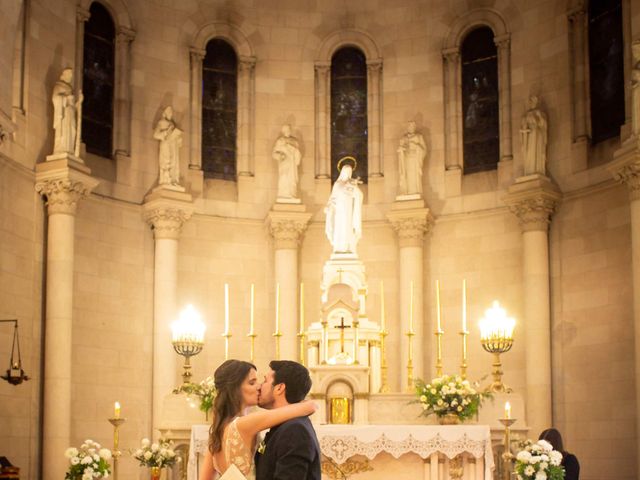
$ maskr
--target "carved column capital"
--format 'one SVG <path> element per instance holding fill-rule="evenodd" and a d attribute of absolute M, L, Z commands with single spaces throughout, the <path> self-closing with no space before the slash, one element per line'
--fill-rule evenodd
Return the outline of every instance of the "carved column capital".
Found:
<path fill-rule="evenodd" d="M 275 249 L 297 249 L 303 237 L 311 217 L 310 213 L 282 212 L 271 211 L 267 218 L 269 230 L 275 241 Z"/>
<path fill-rule="evenodd" d="M 536 174 L 522 179 L 511 186 L 505 200 L 510 210 L 518 219 L 523 232 L 532 231 L 547 231 L 550 223 L 550 219 L 561 199 L 561 194 L 558 188 L 551 181 L 548 177 Z"/>
<path fill-rule="evenodd" d="M 190 210 L 167 206 L 158 206 L 160 207 L 145 210 L 144 215 L 145 220 L 152 226 L 155 239 L 178 239 L 180 235 L 182 226 L 192 215 L 192 211 Z"/>
<path fill-rule="evenodd" d="M 243 72 L 245 71 L 250 72 L 255 68 L 256 62 L 256 58 L 252 56 L 246 57 L 248 56 L 244 56 L 239 58 L 239 61 L 238 66 L 240 71 Z"/>
<path fill-rule="evenodd" d="M 202 62 L 206 54 L 206 50 L 194 47 L 191 47 L 189 51 L 190 51 L 190 57 L 192 62 L 196 62 L 197 63 Z"/>
<path fill-rule="evenodd" d="M 91 188 L 81 181 L 77 181 L 69 178 L 46 180 L 35 184 L 35 188 L 37 193 L 46 198 L 46 203 L 48 207 L 48 215 L 59 214 L 64 214 L 75 215 L 78 201 L 83 197 L 89 194 Z"/>
<path fill-rule="evenodd" d="M 458 47 L 452 47 L 454 48 L 449 48 L 445 49 L 442 51 L 442 55 L 446 62 L 452 64 L 456 64 L 459 62 L 460 56 L 460 51 Z"/>
<path fill-rule="evenodd" d="M 632 201 L 640 199 L 640 141 L 631 141 L 613 154 L 615 159 L 607 168 L 615 180 L 626 185 L 628 189 L 630 200 Z"/>
<path fill-rule="evenodd" d="M 510 47 L 510 35 L 511 34 L 507 33 L 500 36 L 498 36 L 494 37 L 494 43 L 498 49 L 502 50 L 506 49 Z"/>
<path fill-rule="evenodd" d="M 315 71 L 317 75 L 325 75 L 329 72 L 331 65 L 330 63 L 324 62 L 316 62 L 314 66 Z"/>
<path fill-rule="evenodd" d="M 400 247 L 415 246 L 422 247 L 426 234 L 432 230 L 434 224 L 434 220 L 428 208 L 415 209 L 400 211 L 393 211 L 387 214 L 387 218 L 398 237 Z"/>
<path fill-rule="evenodd" d="M 82 6 L 78 6 L 76 10 L 76 18 L 77 22 L 79 22 L 83 23 L 90 19 L 90 11 Z"/>
<path fill-rule="evenodd" d="M 368 74 L 379 74 L 382 70 L 382 60 L 380 59 L 375 59 L 377 60 L 372 60 L 367 62 L 367 66 Z"/>
<path fill-rule="evenodd" d="M 121 43 L 127 44 L 131 43 L 135 38 L 136 34 L 135 30 L 122 26 L 118 28 L 116 35 L 116 44 L 123 44 Z"/>

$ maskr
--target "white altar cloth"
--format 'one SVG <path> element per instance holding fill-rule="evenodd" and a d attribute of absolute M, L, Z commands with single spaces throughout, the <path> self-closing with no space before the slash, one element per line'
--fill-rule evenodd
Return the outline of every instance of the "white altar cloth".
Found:
<path fill-rule="evenodd" d="M 490 428 L 486 425 L 453 425 L 449 426 L 431 425 L 314 425 L 322 453 L 338 464 L 342 464 L 355 455 L 362 455 L 371 460 L 380 453 L 385 452 L 397 458 L 406 453 L 414 453 L 425 459 L 435 453 L 440 453 L 451 459 L 459 454 L 467 453 L 478 459 L 482 459 L 484 464 L 484 480 L 492 479 L 492 472 L 494 468 Z M 194 425 L 191 430 L 191 437 L 188 466 L 188 480 L 197 480 L 201 455 L 207 450 L 209 425 Z"/>

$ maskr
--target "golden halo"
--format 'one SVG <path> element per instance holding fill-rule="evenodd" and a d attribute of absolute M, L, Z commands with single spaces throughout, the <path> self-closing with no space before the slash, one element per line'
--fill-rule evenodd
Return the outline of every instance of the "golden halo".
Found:
<path fill-rule="evenodd" d="M 352 156 L 346 156 L 344 157 L 343 157 L 338 161 L 337 166 L 338 171 L 341 171 L 343 161 L 344 162 L 349 161 L 353 161 L 353 170 L 355 170 L 357 166 L 357 160 Z"/>

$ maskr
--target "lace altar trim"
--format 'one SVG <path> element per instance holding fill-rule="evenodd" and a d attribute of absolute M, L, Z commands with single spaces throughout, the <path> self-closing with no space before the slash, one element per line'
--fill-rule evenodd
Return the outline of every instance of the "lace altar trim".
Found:
<path fill-rule="evenodd" d="M 389 453 L 396 459 L 406 453 L 415 453 L 424 459 L 437 452 L 446 455 L 450 460 L 459 454 L 466 452 L 477 458 L 484 457 L 488 452 L 491 456 L 491 447 L 490 442 L 483 440 L 474 440 L 465 435 L 453 441 L 444 439 L 438 434 L 427 440 L 419 440 L 410 435 L 400 441 L 391 440 L 382 433 L 379 438 L 371 442 L 364 442 L 353 436 L 322 436 L 319 440 L 322 453 L 333 460 L 338 464 L 342 464 L 354 455 L 362 455 L 371 460 L 381 452 Z"/>

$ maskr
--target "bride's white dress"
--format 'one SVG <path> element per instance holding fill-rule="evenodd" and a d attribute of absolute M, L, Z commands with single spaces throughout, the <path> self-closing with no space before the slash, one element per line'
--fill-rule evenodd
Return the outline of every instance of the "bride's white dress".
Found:
<path fill-rule="evenodd" d="M 248 480 L 255 480 L 255 472 L 254 457 L 255 449 L 251 448 L 251 445 L 246 445 L 239 432 L 237 426 L 237 422 L 238 416 L 229 425 L 224 433 L 223 442 L 223 454 L 228 467 L 225 472 L 221 474 L 214 456 L 213 460 L 214 470 L 219 473 L 214 477 L 218 480 L 233 480 L 246 478 Z"/>

